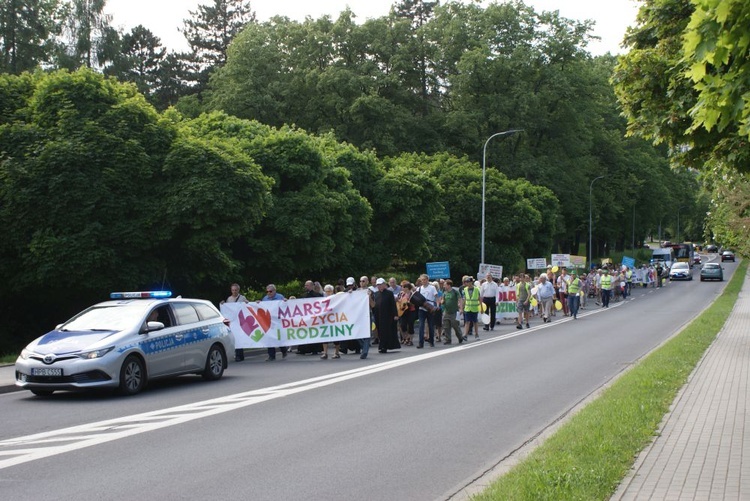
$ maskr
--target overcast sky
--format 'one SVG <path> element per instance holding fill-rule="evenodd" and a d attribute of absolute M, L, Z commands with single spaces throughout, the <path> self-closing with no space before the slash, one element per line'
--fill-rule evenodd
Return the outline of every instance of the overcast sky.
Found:
<path fill-rule="evenodd" d="M 183 27 L 183 20 L 189 17 L 189 10 L 195 11 L 199 4 L 211 5 L 213 0 L 107 0 L 106 12 L 113 15 L 113 25 L 127 31 L 141 23 L 160 38 L 163 45 L 169 49 L 179 51 L 187 48 L 184 38 L 177 28 Z M 634 24 L 638 6 L 637 0 L 525 0 L 525 4 L 533 6 L 537 11 L 559 10 L 563 17 L 581 20 L 591 19 L 597 22 L 593 33 L 603 39 L 599 42 L 592 42 L 588 49 L 596 56 L 607 52 L 618 53 L 622 51 L 619 46 L 627 27 Z M 348 5 L 360 20 L 386 15 L 396 0 L 251 0 L 250 6 L 260 20 L 265 21 L 276 14 L 302 21 L 307 15 L 316 18 L 326 14 L 335 18 Z"/>

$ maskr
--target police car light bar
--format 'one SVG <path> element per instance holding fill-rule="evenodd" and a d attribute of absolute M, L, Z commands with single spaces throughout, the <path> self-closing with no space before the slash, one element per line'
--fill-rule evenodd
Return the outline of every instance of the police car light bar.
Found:
<path fill-rule="evenodd" d="M 168 298 L 172 296 L 172 291 L 145 291 L 143 292 L 114 292 L 110 293 L 110 299 L 123 299 L 146 298 Z"/>

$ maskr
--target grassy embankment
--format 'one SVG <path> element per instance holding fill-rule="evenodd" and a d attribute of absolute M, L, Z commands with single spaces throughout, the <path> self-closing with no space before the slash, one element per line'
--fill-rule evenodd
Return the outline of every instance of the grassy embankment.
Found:
<path fill-rule="evenodd" d="M 748 264 L 743 260 L 721 296 L 686 328 L 660 348 L 646 357 L 564 425 L 529 456 L 473 499 L 478 500 L 599 500 L 610 498 L 631 467 L 640 451 L 649 444 L 678 392 L 722 327 L 733 307 L 744 281 Z"/>

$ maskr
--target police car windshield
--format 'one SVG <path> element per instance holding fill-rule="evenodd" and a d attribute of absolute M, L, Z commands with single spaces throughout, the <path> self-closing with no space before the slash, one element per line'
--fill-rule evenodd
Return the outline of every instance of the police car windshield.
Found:
<path fill-rule="evenodd" d="M 64 324 L 60 329 L 67 331 L 118 331 L 130 328 L 133 328 L 142 322 L 148 306 L 142 303 L 132 303 L 119 305 L 94 306 L 82 312 Z"/>

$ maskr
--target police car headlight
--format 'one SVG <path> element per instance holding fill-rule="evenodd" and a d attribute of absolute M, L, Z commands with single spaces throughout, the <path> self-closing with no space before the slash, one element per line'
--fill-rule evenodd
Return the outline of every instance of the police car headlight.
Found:
<path fill-rule="evenodd" d="M 97 359 L 102 357 L 114 349 L 114 347 L 109 347 L 103 349 L 87 352 L 77 354 L 78 358 L 89 359 Z"/>
<path fill-rule="evenodd" d="M 23 349 L 20 354 L 20 358 L 24 360 L 27 360 L 30 356 L 32 352 L 26 349 Z"/>

